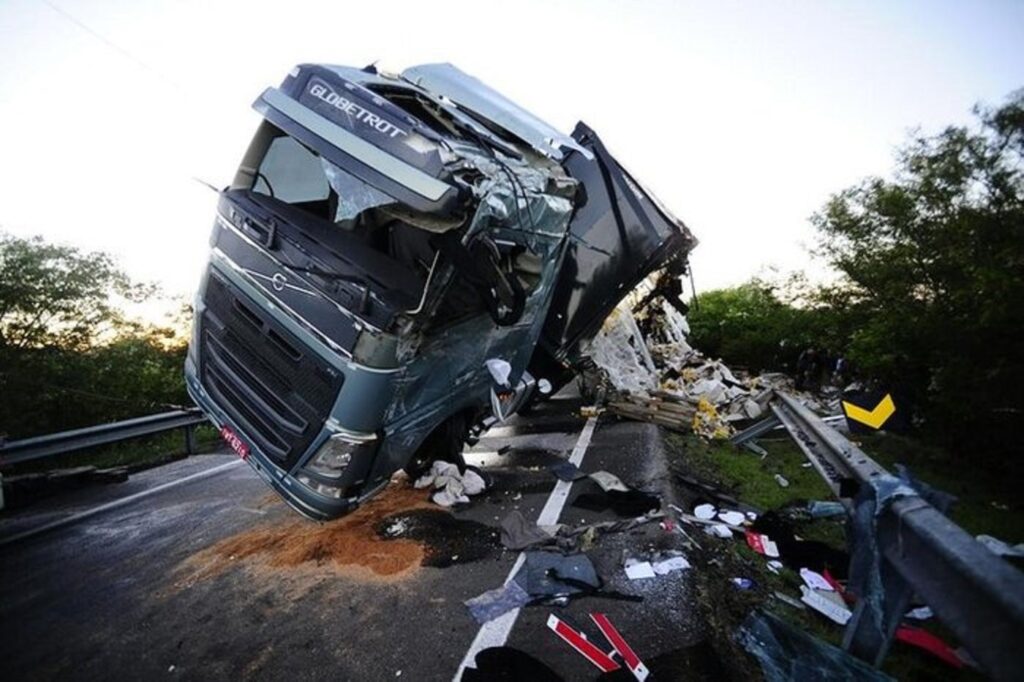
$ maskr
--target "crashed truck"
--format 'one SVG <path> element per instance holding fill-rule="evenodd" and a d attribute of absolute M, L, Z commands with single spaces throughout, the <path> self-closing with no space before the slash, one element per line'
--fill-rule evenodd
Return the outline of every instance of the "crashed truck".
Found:
<path fill-rule="evenodd" d="M 656 270 L 678 282 L 695 241 L 690 232 L 608 153 L 598 136 L 581 122 L 568 137 L 474 78 L 447 64 L 418 66 L 399 73 L 309 63 L 292 69 L 279 88 L 266 89 L 253 104 L 262 119 L 231 185 L 220 192 L 208 264 L 195 299 L 195 321 L 185 369 L 188 392 L 229 443 L 290 506 L 312 520 L 342 516 L 382 489 L 400 468 L 415 475 L 439 459 L 460 463 L 462 449 L 493 425 L 568 382 L 586 361 L 582 350 L 626 292 Z"/>

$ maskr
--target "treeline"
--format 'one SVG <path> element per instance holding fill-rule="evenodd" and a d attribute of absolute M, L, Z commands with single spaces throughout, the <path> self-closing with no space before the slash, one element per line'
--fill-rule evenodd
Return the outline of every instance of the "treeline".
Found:
<path fill-rule="evenodd" d="M 147 324 L 124 316 L 124 304 L 148 300 L 156 294 L 154 287 L 132 282 L 109 256 L 46 243 L 40 238 L 26 239 L 0 233 L 0 434 L 11 440 L 143 415 L 190 403 L 181 377 L 186 349 L 183 330 L 187 328 L 187 310 L 164 325 Z"/>
<path fill-rule="evenodd" d="M 1007 462 L 1020 457 L 1019 429 L 1024 420 L 1024 150 L 1024 91 L 1017 91 L 1001 108 L 976 110 L 977 126 L 948 128 L 936 136 L 916 136 L 898 152 L 894 179 L 870 178 L 833 196 L 812 219 L 819 236 L 816 256 L 825 259 L 840 275 L 831 285 L 810 286 L 798 276 L 780 284 L 755 280 L 741 286 L 700 295 L 690 317 L 693 343 L 709 354 L 755 369 L 792 369 L 801 350 L 811 347 L 848 358 L 861 377 L 887 389 L 897 391 L 912 408 L 919 431 L 963 456 L 985 453 Z"/>

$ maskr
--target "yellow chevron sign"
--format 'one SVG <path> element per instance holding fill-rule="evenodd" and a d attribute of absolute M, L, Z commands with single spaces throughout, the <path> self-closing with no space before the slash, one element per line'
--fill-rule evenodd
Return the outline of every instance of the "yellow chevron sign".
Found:
<path fill-rule="evenodd" d="M 879 429 L 896 411 L 896 407 L 890 394 L 886 394 L 876 407 L 871 410 L 866 409 L 853 404 L 846 401 L 842 401 L 842 405 L 845 415 L 850 419 L 862 423 L 875 429 Z"/>

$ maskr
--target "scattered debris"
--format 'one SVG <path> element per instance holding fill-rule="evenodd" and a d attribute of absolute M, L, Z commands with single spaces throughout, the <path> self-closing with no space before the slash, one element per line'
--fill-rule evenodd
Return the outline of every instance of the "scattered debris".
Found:
<path fill-rule="evenodd" d="M 801 601 L 831 620 L 841 625 L 845 625 L 853 615 L 838 596 L 839 602 L 828 596 L 837 594 L 829 588 L 829 592 L 822 589 L 813 589 L 806 586 L 801 586 Z"/>
<path fill-rule="evenodd" d="M 486 487 L 484 480 L 478 473 L 469 468 L 460 473 L 458 465 L 448 462 L 437 460 L 433 464 L 429 472 L 421 477 L 414 483 L 414 487 L 418 489 L 433 487 L 436 491 L 431 498 L 434 503 L 446 508 L 458 504 L 464 504 L 469 502 L 469 497 L 483 492 Z"/>
<path fill-rule="evenodd" d="M 619 656 L 625 665 L 633 674 L 637 681 L 643 682 L 649 676 L 649 671 L 616 628 L 612 625 L 606 614 L 598 613 L 592 613 L 591 618 L 600 631 L 611 645 L 613 649 Z"/>
<path fill-rule="evenodd" d="M 687 569 L 692 567 L 681 552 L 671 551 L 662 553 L 663 558 L 656 560 L 652 560 L 652 566 L 656 574 L 661 575 L 665 575 L 673 571 Z"/>
<path fill-rule="evenodd" d="M 554 533 L 544 529 L 531 522 L 526 520 L 520 511 L 514 510 L 505 516 L 501 522 L 501 543 L 507 548 L 513 550 L 520 550 L 540 545 L 552 544 L 555 539 Z"/>
<path fill-rule="evenodd" d="M 655 495 L 635 490 L 622 491 L 618 490 L 607 490 L 599 494 L 585 493 L 578 496 L 572 501 L 572 506 L 590 511 L 600 512 L 610 509 L 621 517 L 638 517 L 660 508 L 661 503 L 659 497 Z"/>
<path fill-rule="evenodd" d="M 655 571 L 649 561 L 644 561 L 634 558 L 627 558 L 625 564 L 625 572 L 628 578 L 632 580 L 651 578 L 656 576 Z"/>
<path fill-rule="evenodd" d="M 578 467 L 568 460 L 561 460 L 552 464 L 548 467 L 558 479 L 567 482 L 573 482 L 586 477 L 587 475 L 581 471 Z"/>
<path fill-rule="evenodd" d="M 818 639 L 792 626 L 770 613 L 755 611 L 746 620 L 737 633 L 737 641 L 757 659 L 767 682 L 789 682 L 793 680 L 843 680 L 847 682 L 892 681 L 890 677 L 839 648 Z"/>
<path fill-rule="evenodd" d="M 602 588 L 602 583 L 593 564 L 585 554 L 565 556 L 556 552 L 527 552 L 524 566 L 515 578 L 532 597 L 558 597 L 593 592 Z"/>
<path fill-rule="evenodd" d="M 749 530 L 745 532 L 745 538 L 748 546 L 753 550 L 759 554 L 774 558 L 779 557 L 779 551 L 777 545 L 766 535 L 753 532 Z"/>
<path fill-rule="evenodd" d="M 909 610 L 910 611 L 906 612 L 905 617 L 917 620 L 927 620 L 933 617 L 933 613 L 930 607 L 924 606 Z"/>
<path fill-rule="evenodd" d="M 767 535 L 776 543 L 779 551 L 779 557 L 786 565 L 795 570 L 805 567 L 821 572 L 827 569 L 834 575 L 840 578 L 846 578 L 851 557 L 845 552 L 834 548 L 825 543 L 811 540 L 798 540 L 795 536 L 792 522 L 777 511 L 767 511 L 753 522 L 751 529 L 759 533 Z"/>
<path fill-rule="evenodd" d="M 705 533 L 712 536 L 722 538 L 732 538 L 732 531 L 729 526 L 723 523 L 712 523 L 704 528 Z"/>
<path fill-rule="evenodd" d="M 753 580 L 743 577 L 735 577 L 731 579 L 733 584 L 737 589 L 744 590 L 749 590 L 753 588 L 755 584 Z"/>
<path fill-rule="evenodd" d="M 786 478 L 779 474 L 775 474 L 774 479 L 780 487 L 787 488 L 790 484 Z"/>
<path fill-rule="evenodd" d="M 720 511 L 717 515 L 718 518 L 728 525 L 738 526 L 746 521 L 746 515 L 740 512 L 732 511 Z"/>
<path fill-rule="evenodd" d="M 845 515 L 846 509 L 842 503 L 833 501 L 809 501 L 806 507 L 807 513 L 813 518 L 827 518 Z M 810 462 L 806 462 L 806 466 L 810 466 Z"/>
<path fill-rule="evenodd" d="M 925 651 L 954 668 L 959 669 L 964 666 L 964 662 L 946 642 L 937 636 L 923 629 L 907 626 L 899 626 L 894 634 L 896 640 L 916 647 Z"/>
<path fill-rule="evenodd" d="M 767 373 L 754 377 L 735 374 L 723 363 L 705 357 L 686 342 L 689 329 L 685 318 L 665 296 L 652 295 L 658 285 L 657 276 L 650 276 L 639 284 L 606 319 L 600 332 L 592 339 L 586 352 L 603 373 L 614 392 L 608 404 L 609 410 L 626 418 L 653 422 L 679 431 L 692 432 L 709 439 L 725 439 L 732 434 L 734 422 L 759 418 L 766 412 L 773 388 L 794 393 L 793 381 L 784 374 Z M 819 411 L 840 414 L 838 392 L 824 403 L 815 395 L 804 392 L 799 396 Z"/>
<path fill-rule="evenodd" d="M 610 672 L 620 667 L 611 656 L 589 641 L 585 635 L 570 626 L 553 614 L 550 614 L 546 625 L 560 638 L 603 672 Z"/>
<path fill-rule="evenodd" d="M 507 612 L 527 605 L 534 598 L 515 580 L 510 580 L 501 587 L 483 593 L 464 602 L 473 617 L 478 623 L 483 624 L 500 616 Z"/>
<path fill-rule="evenodd" d="M 703 504 L 695 507 L 694 514 L 698 519 L 709 520 L 715 517 L 716 513 L 716 508 L 710 504 Z"/>
<path fill-rule="evenodd" d="M 777 560 L 771 560 L 765 563 L 769 571 L 776 575 L 780 574 L 781 570 L 783 566 L 782 562 Z"/>
<path fill-rule="evenodd" d="M 803 581 L 809 588 L 827 591 L 834 591 L 832 584 L 821 575 L 813 571 L 806 568 L 801 568 L 799 572 L 800 576 Z"/>
<path fill-rule="evenodd" d="M 657 553 L 648 559 L 642 559 L 634 557 L 627 557 L 624 566 L 627 577 L 632 580 L 650 578 L 668 574 L 674 571 L 687 569 L 691 566 L 682 553 L 677 551 L 671 550 Z"/>
<path fill-rule="evenodd" d="M 619 632 L 611 623 L 605 614 L 591 612 L 590 617 L 612 648 L 607 653 L 587 638 L 584 633 L 575 629 L 553 614 L 549 615 L 547 625 L 559 637 L 603 672 L 610 672 L 621 668 L 612 655 L 617 655 L 636 680 L 643 681 L 651 673 Z"/>
<path fill-rule="evenodd" d="M 627 486 L 617 477 L 606 471 L 599 471 L 589 474 L 589 478 L 593 480 L 606 492 L 614 491 L 629 492 L 632 490 Z"/>

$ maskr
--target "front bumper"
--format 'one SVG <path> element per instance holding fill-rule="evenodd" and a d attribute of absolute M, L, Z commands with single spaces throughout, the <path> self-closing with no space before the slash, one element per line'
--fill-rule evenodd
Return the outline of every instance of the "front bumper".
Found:
<path fill-rule="evenodd" d="M 245 438 L 245 432 L 238 424 L 234 423 L 209 395 L 200 383 L 197 370 L 190 356 L 186 361 L 185 373 L 186 387 L 191 398 L 219 429 L 226 425 L 244 439 L 249 448 L 249 454 L 245 459 L 261 478 L 297 512 L 313 520 L 324 521 L 333 519 L 352 511 L 368 495 L 334 498 L 317 493 L 302 483 L 293 475 L 296 471 L 286 471 L 280 468 L 249 439 Z"/>

